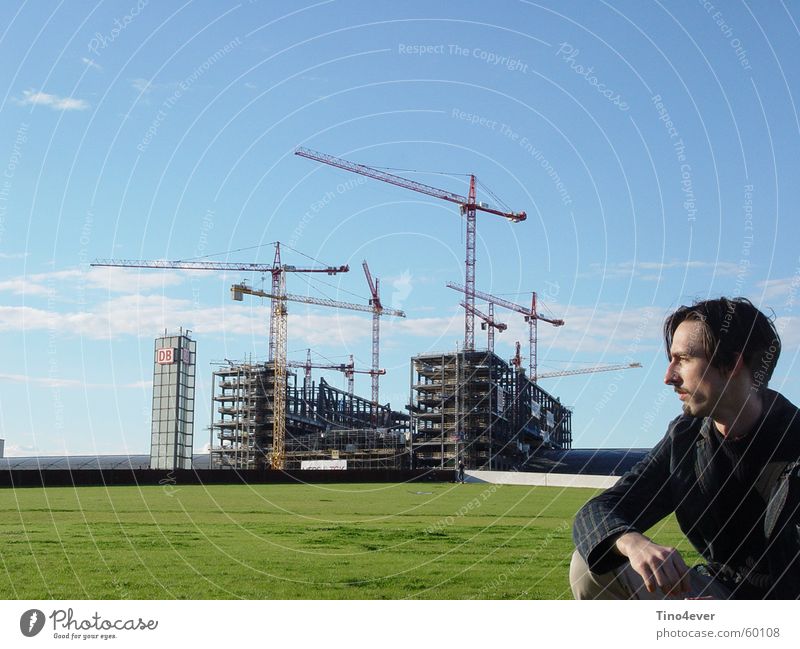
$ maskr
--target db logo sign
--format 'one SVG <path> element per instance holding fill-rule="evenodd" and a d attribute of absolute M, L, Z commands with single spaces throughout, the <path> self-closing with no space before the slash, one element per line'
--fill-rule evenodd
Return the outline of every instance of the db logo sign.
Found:
<path fill-rule="evenodd" d="M 175 361 L 175 350 L 172 348 L 164 348 L 156 350 L 156 359 L 158 364 L 173 364 Z"/>
<path fill-rule="evenodd" d="M 43 629 L 45 622 L 45 616 L 43 612 L 37 609 L 31 609 L 22 614 L 20 621 L 20 630 L 24 636 L 29 637 L 35 636 Z"/>

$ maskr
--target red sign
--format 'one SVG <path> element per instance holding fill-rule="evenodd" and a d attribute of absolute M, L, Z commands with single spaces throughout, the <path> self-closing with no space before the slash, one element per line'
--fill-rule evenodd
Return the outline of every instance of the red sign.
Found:
<path fill-rule="evenodd" d="M 175 350 L 171 348 L 156 349 L 156 359 L 158 364 L 173 364 L 175 361 Z"/>

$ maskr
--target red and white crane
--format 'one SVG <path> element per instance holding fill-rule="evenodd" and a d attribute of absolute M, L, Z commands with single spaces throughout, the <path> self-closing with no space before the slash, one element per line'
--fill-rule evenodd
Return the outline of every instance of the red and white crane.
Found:
<path fill-rule="evenodd" d="M 380 330 L 380 317 L 385 312 L 380 298 L 379 285 L 379 278 L 373 278 L 371 274 L 366 260 L 363 260 L 362 265 L 371 295 L 369 303 L 373 307 L 372 316 L 372 354 L 371 397 L 372 402 L 376 405 L 379 403 L 379 376 L 386 373 L 379 370 Z"/>
<path fill-rule="evenodd" d="M 462 215 L 466 217 L 466 256 L 465 265 L 466 301 L 470 308 L 465 308 L 465 324 L 464 349 L 470 351 L 474 349 L 474 301 L 476 254 L 476 212 L 479 211 L 500 216 L 512 222 L 519 222 L 526 219 L 526 213 L 498 210 L 476 200 L 476 176 L 470 173 L 469 193 L 467 197 L 421 183 L 374 168 L 302 147 L 295 149 L 296 155 L 424 194 L 458 204 Z"/>
<path fill-rule="evenodd" d="M 564 325 L 564 320 L 550 318 L 540 315 L 537 311 L 537 294 L 533 291 L 531 305 L 529 309 L 499 297 L 480 291 L 475 290 L 472 295 L 501 307 L 523 314 L 525 320 L 529 325 L 529 341 L 530 347 L 529 370 L 529 379 L 535 383 L 537 379 L 537 355 L 538 321 L 541 320 L 549 323 L 556 327 Z M 469 289 L 459 284 L 448 282 L 446 287 L 467 294 Z"/>

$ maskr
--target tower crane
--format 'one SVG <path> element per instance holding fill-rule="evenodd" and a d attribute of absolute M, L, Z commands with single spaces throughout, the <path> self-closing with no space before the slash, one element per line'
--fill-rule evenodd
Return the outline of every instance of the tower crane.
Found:
<path fill-rule="evenodd" d="M 268 272 L 272 274 L 273 295 L 283 295 L 285 291 L 285 276 L 286 272 L 325 273 L 330 275 L 349 271 L 349 266 L 317 268 L 302 268 L 281 264 L 280 251 L 280 244 L 278 241 L 273 265 L 250 263 L 195 261 L 139 260 L 96 260 L 91 266 L 101 266 L 162 269 L 179 269 Z M 275 299 L 272 304 L 269 340 L 269 360 L 274 362 L 273 435 L 273 454 L 270 462 L 272 469 L 283 469 L 284 463 L 286 376 L 286 305 L 284 301 Z"/>
<path fill-rule="evenodd" d="M 459 205 L 461 215 L 466 217 L 466 256 L 465 265 L 466 301 L 471 308 L 465 309 L 465 326 L 464 349 L 470 351 L 474 349 L 474 301 L 476 254 L 476 212 L 479 211 L 499 216 L 516 223 L 526 219 L 526 213 L 499 210 L 476 200 L 476 178 L 474 174 L 470 174 L 469 192 L 467 197 L 421 183 L 377 169 L 303 147 L 295 149 L 296 155 L 427 195 L 454 203 Z"/>
<path fill-rule="evenodd" d="M 641 363 L 635 362 L 630 363 L 620 364 L 603 365 L 577 369 L 555 371 L 538 374 L 538 378 L 541 379 L 562 376 L 568 376 L 589 373 L 602 372 L 638 368 L 642 367 Z"/>
<path fill-rule="evenodd" d="M 529 325 L 529 341 L 530 347 L 529 370 L 529 377 L 532 382 L 537 382 L 537 355 L 538 321 L 541 320 L 549 323 L 557 327 L 564 325 L 564 320 L 548 318 L 539 314 L 537 310 L 537 293 L 533 291 L 531 305 L 529 309 L 506 300 L 480 291 L 473 291 L 474 296 L 516 312 L 523 314 L 525 320 Z M 456 283 L 448 282 L 447 287 L 466 294 L 469 289 Z"/>
<path fill-rule="evenodd" d="M 304 368 L 307 385 L 311 382 L 311 368 L 339 371 L 343 373 L 348 380 L 348 391 L 351 396 L 354 394 L 354 374 L 372 374 L 373 370 L 367 370 L 355 369 L 353 355 L 350 355 L 348 364 L 325 364 L 313 363 L 311 360 L 311 350 L 308 348 L 307 359 L 305 362 L 301 361 L 287 361 L 287 367 Z M 377 371 L 382 375 L 386 374 L 386 369 L 381 369 Z"/>
<path fill-rule="evenodd" d="M 485 314 L 475 307 L 470 307 L 467 302 L 461 300 L 460 305 L 467 310 L 471 309 L 475 316 L 479 317 L 482 321 L 481 328 L 487 330 L 487 347 L 490 352 L 494 354 L 494 328 L 501 332 L 505 331 L 507 327 L 506 323 L 499 322 L 494 319 L 494 306 L 492 302 L 488 303 L 489 315 Z"/>
<path fill-rule="evenodd" d="M 286 362 L 286 315 L 285 302 L 290 301 L 328 307 L 339 308 L 371 313 L 375 312 L 372 306 L 349 303 L 323 298 L 317 298 L 286 293 L 282 291 L 278 293 L 270 293 L 250 287 L 243 283 L 232 285 L 231 290 L 233 300 L 242 301 L 243 293 L 261 297 L 269 298 L 278 304 L 277 314 L 278 312 L 277 329 L 280 333 L 276 345 L 276 374 L 279 369 L 277 366 L 280 359 L 285 374 Z M 285 429 L 285 419 L 279 443 L 281 445 L 276 448 L 277 438 L 273 437 L 273 459 L 278 452 L 282 466 L 284 449 Z M 405 313 L 399 310 L 389 309 L 382 309 L 381 314 L 405 317 Z M 277 382 L 276 384 L 276 403 L 277 399 Z M 285 390 L 281 400 L 285 399 Z M 277 421 L 277 409 L 275 416 Z"/>
<path fill-rule="evenodd" d="M 369 303 L 372 307 L 372 365 L 371 386 L 371 400 L 376 406 L 379 402 L 379 374 L 385 374 L 385 371 L 379 371 L 380 316 L 383 314 L 384 310 L 380 297 L 379 286 L 379 278 L 373 278 L 370 272 L 367 261 L 363 260 L 362 265 L 371 295 Z"/>

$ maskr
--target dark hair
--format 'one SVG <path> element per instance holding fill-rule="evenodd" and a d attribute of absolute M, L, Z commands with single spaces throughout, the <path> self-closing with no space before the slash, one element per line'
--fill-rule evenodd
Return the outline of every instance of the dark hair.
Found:
<path fill-rule="evenodd" d="M 663 332 L 668 358 L 676 329 L 684 321 L 699 321 L 702 326 L 702 346 L 711 365 L 722 371 L 727 372 L 733 369 L 740 353 L 744 363 L 751 371 L 755 387 L 760 390 L 765 388 L 771 377 L 781 351 L 781 341 L 772 319 L 767 317 L 748 300 L 742 297 L 722 298 L 696 302 L 691 306 L 681 306 L 665 320 Z"/>

